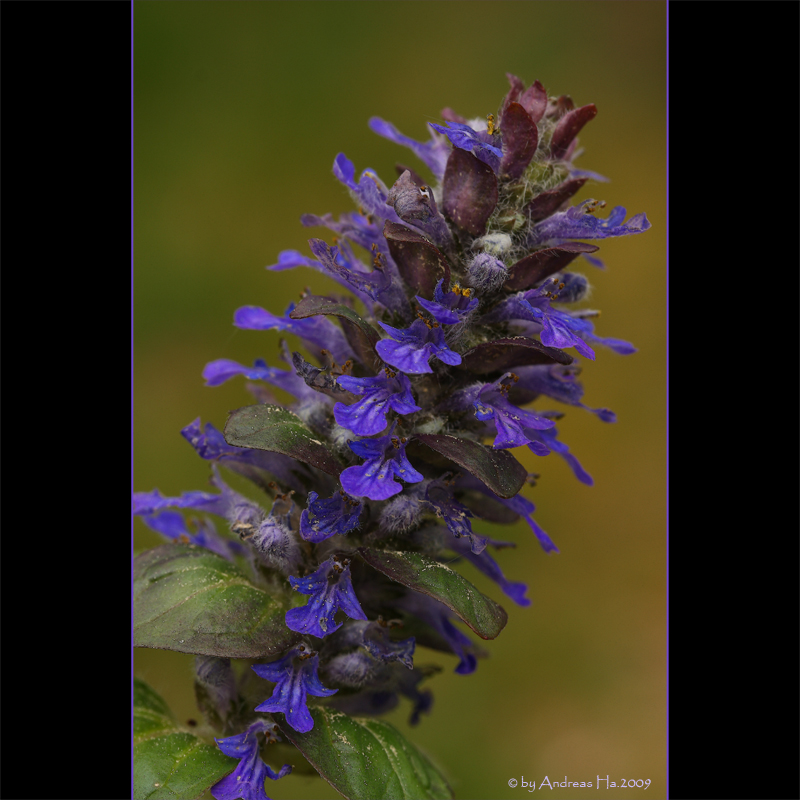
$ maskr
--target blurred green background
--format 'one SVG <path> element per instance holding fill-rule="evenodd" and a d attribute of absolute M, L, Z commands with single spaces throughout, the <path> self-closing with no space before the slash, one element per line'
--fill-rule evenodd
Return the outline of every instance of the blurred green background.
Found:
<path fill-rule="evenodd" d="M 418 650 L 417 663 L 441 663 L 446 669 L 427 684 L 435 696 L 433 712 L 410 730 L 407 701 L 387 717 L 442 766 L 459 799 L 520 797 L 526 789 L 508 787 L 509 778 L 593 781 L 593 789 L 553 789 L 554 796 L 579 798 L 595 792 L 596 776 L 651 780 L 650 789 L 611 790 L 607 797 L 666 797 L 666 4 L 662 2 L 135 2 L 134 10 L 134 488 L 173 494 L 206 487 L 208 468 L 178 433 L 197 416 L 222 428 L 229 410 L 252 403 L 242 380 L 206 389 L 200 375 L 205 363 L 223 357 L 250 364 L 258 356 L 279 367 L 276 332 L 237 331 L 231 324 L 235 308 L 252 303 L 281 313 L 306 285 L 323 294 L 335 285 L 311 270 L 266 273 L 283 248 L 308 252 L 307 238 L 330 234 L 300 226 L 300 214 L 350 211 L 350 198 L 331 172 L 333 158 L 343 150 L 359 171 L 371 166 L 390 185 L 398 160 L 428 174 L 410 152 L 375 135 L 366 127 L 369 116 L 381 116 L 415 139 L 427 139 L 426 121 L 438 121 L 445 105 L 470 118 L 495 112 L 507 89 L 506 72 L 543 83 L 551 95 L 570 94 L 579 106 L 593 101 L 600 112 L 579 137 L 585 152 L 576 165 L 611 177 L 610 184 L 588 183 L 575 200 L 593 197 L 649 215 L 650 232 L 600 243 L 606 272 L 575 262 L 595 286 L 590 306 L 603 310 L 596 331 L 635 342 L 640 352 L 624 358 L 602 348 L 583 371 L 587 405 L 615 409 L 619 422 L 609 426 L 581 409 L 568 409 L 560 434 L 595 479 L 595 487 L 582 486 L 559 457 L 537 458 L 523 447 L 514 453 L 542 478 L 527 494 L 537 505 L 536 517 L 562 552 L 545 556 L 524 521 L 510 529 L 480 525 L 480 532 L 519 542 L 497 556 L 509 579 L 527 581 L 533 606 L 519 609 L 467 565 L 461 571 L 509 611 L 509 623 L 472 676 L 454 675 L 455 657 Z M 181 718 L 197 717 L 191 686 L 191 655 L 137 649 L 134 671 L 160 692 Z M 340 796 L 320 779 L 291 775 L 266 789 L 275 798 L 324 798 Z M 161 539 L 134 520 L 134 548 L 155 547 Z"/>

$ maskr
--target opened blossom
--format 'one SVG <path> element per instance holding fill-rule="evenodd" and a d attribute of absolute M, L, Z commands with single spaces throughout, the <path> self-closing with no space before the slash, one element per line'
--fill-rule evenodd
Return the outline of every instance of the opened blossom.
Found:
<path fill-rule="evenodd" d="M 406 438 L 390 435 L 373 439 L 363 439 L 347 443 L 354 454 L 365 459 L 364 464 L 349 467 L 343 471 L 340 477 L 343 488 L 354 497 L 366 497 L 372 500 L 384 500 L 402 491 L 402 485 L 398 482 L 415 483 L 423 480 L 424 476 L 412 466 L 405 454 Z"/>
<path fill-rule="evenodd" d="M 290 609 L 286 614 L 286 624 L 291 630 L 323 638 L 336 631 L 342 625 L 334 621 L 335 614 L 340 609 L 352 619 L 364 620 L 366 617 L 355 594 L 352 584 L 348 559 L 339 559 L 332 557 L 320 565 L 317 570 L 307 577 L 301 578 L 290 576 L 289 581 L 294 589 L 310 597 L 306 606 Z"/>
<path fill-rule="evenodd" d="M 339 690 L 324 687 L 318 678 L 319 655 L 302 644 L 291 649 L 284 657 L 266 664 L 256 664 L 251 668 L 258 676 L 276 684 L 271 697 L 256 707 L 254 711 L 272 713 L 283 713 L 288 724 L 298 732 L 305 733 L 314 728 L 314 721 L 308 709 L 307 700 L 308 695 L 319 697 L 329 697 Z"/>
<path fill-rule="evenodd" d="M 266 778 L 275 781 L 291 773 L 292 765 L 286 764 L 277 773 L 262 760 L 259 753 L 260 749 L 259 734 L 266 733 L 268 739 L 274 734 L 269 723 L 262 719 L 255 722 L 240 734 L 215 740 L 220 750 L 226 755 L 240 760 L 234 772 L 226 776 L 211 787 L 211 793 L 218 800 L 235 800 L 239 798 L 246 800 L 269 800 L 265 788 Z"/>
<path fill-rule="evenodd" d="M 462 357 L 447 346 L 440 323 L 417 318 L 408 329 L 398 329 L 381 322 L 381 327 L 390 335 L 391 339 L 384 339 L 377 343 L 376 350 L 385 362 L 408 374 L 417 374 L 434 372 L 429 363 L 431 356 L 448 365 L 459 365 Z"/>
<path fill-rule="evenodd" d="M 391 410 L 401 415 L 409 414 L 422 409 L 414 401 L 409 378 L 405 374 L 385 368 L 383 373 L 373 377 L 358 378 L 346 375 L 339 376 L 337 383 L 343 388 L 355 394 L 363 395 L 363 399 L 349 405 L 339 401 L 334 407 L 334 415 L 338 423 L 360 436 L 368 436 L 380 433 L 387 427 L 387 416 Z"/>

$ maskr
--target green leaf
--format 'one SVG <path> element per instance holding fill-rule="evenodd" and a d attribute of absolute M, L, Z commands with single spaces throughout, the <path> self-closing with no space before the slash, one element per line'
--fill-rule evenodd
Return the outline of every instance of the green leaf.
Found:
<path fill-rule="evenodd" d="M 315 724 L 312 730 L 302 735 L 284 723 L 281 727 L 282 732 L 303 754 L 325 780 L 350 800 L 445 800 L 453 797 L 453 793 L 444 777 L 431 762 L 391 725 L 381 720 L 354 718 L 326 707 L 315 707 L 310 709 Z"/>
<path fill-rule="evenodd" d="M 229 658 L 261 658 L 281 653 L 299 640 L 300 635 L 289 630 L 284 623 L 288 606 L 252 584 L 234 564 L 202 547 L 171 543 L 147 551 L 134 561 L 134 645 Z"/>
<path fill-rule="evenodd" d="M 495 450 L 474 441 L 444 434 L 416 434 L 411 443 L 418 442 L 425 445 L 467 471 L 480 480 L 499 497 L 508 498 L 515 496 L 523 486 L 527 478 L 527 469 L 507 450 Z"/>
<path fill-rule="evenodd" d="M 502 607 L 481 593 L 473 584 L 445 565 L 423 554 L 411 552 L 385 551 L 362 547 L 357 550 L 362 558 L 371 566 L 393 580 L 442 602 L 483 639 L 494 639 L 507 623 L 507 614 Z"/>
<path fill-rule="evenodd" d="M 322 441 L 318 439 L 316 434 L 302 422 L 299 417 L 283 407 L 269 404 L 259 404 L 241 408 L 230 413 L 224 429 L 225 440 L 232 445 L 281 453 L 316 467 L 329 474 L 338 476 L 344 467 Z"/>
<path fill-rule="evenodd" d="M 223 754 L 216 746 L 206 743 L 189 731 L 176 723 L 163 699 L 143 681 L 134 677 L 133 737 L 134 771 L 133 800 L 189 800 L 200 797 L 208 788 L 235 769 L 237 760 Z"/>
<path fill-rule="evenodd" d="M 359 362 L 368 368 L 378 370 L 381 365 L 381 360 L 375 351 L 375 345 L 381 338 L 379 332 L 362 318 L 352 309 L 329 297 L 308 295 L 299 302 L 289 315 L 293 319 L 301 319 L 317 315 L 330 315 L 337 316 L 341 321 L 343 331 Z"/>

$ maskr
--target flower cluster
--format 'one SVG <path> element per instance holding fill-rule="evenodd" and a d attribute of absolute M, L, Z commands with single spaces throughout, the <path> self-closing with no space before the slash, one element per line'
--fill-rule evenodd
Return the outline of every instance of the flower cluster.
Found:
<path fill-rule="evenodd" d="M 519 491 L 533 479 L 510 451 L 523 445 L 539 457 L 558 452 L 584 484 L 593 481 L 559 437 L 551 401 L 585 408 L 575 357 L 595 360 L 598 345 L 624 355 L 635 351 L 627 342 L 594 334 L 594 312 L 579 305 L 588 295 L 588 280 L 571 268 L 579 256 L 598 269 L 596 240 L 644 232 L 650 226 L 644 214 L 627 217 L 622 206 L 599 218 L 604 203 L 589 199 L 571 206 L 570 199 L 597 174 L 576 168 L 577 134 L 597 113 L 593 104 L 575 108 L 569 96 L 549 97 L 538 81 L 527 87 L 514 75 L 497 113 L 469 121 L 447 108 L 425 142 L 414 141 L 380 118 L 369 120 L 372 130 L 413 152 L 434 175 L 431 183 L 410 168 L 398 166 L 398 180 L 388 186 L 369 168 L 357 178 L 354 165 L 341 153 L 334 160 L 333 173 L 349 191 L 359 211 L 338 217 L 305 215 L 302 224 L 331 230 L 334 244 L 312 237 L 309 256 L 284 250 L 270 269 L 312 268 L 329 276 L 349 293 L 329 298 L 306 293 L 280 317 L 255 305 L 239 309 L 233 319 L 237 328 L 284 331 L 301 339 L 317 366 L 282 344 L 285 369 L 220 360 L 207 365 L 203 376 L 212 387 L 240 375 L 249 379 L 258 404 L 233 412 L 223 433 L 196 420 L 182 432 L 201 457 L 212 462 L 212 492 L 188 492 L 168 499 L 156 491 L 135 495 L 135 510 L 151 528 L 174 541 L 207 549 L 250 570 L 253 582 L 285 606 L 286 645 L 252 671 L 275 686 L 270 697 L 251 709 L 249 728 L 217 742 L 224 753 L 241 759 L 235 771 L 211 788 L 217 799 L 265 798 L 264 781 L 285 776 L 288 765 L 276 773 L 259 758 L 259 735 L 267 730 L 264 714 L 284 714 L 284 729 L 306 734 L 314 728 L 312 695 L 347 713 L 378 714 L 409 698 L 414 722 L 431 707 L 432 694 L 417 687 L 432 671 L 414 662 L 416 643 L 457 656 L 457 674 L 473 673 L 483 652 L 455 623 L 461 621 L 483 638 L 494 638 L 505 623 L 505 612 L 487 599 L 498 620 L 496 628 L 474 617 L 458 594 L 477 590 L 442 563 L 469 560 L 519 606 L 530 605 L 525 584 L 508 580 L 488 549 L 514 546 L 481 533 L 481 524 L 526 520 L 546 553 L 558 549 L 533 519 L 534 504 Z M 271 502 L 262 504 L 237 492 L 222 479 L 220 465 L 252 482 Z M 283 409 L 261 385 L 276 386 L 296 399 Z M 447 593 L 428 576 L 438 568 L 449 583 Z M 588 408 L 606 423 L 615 421 L 613 411 Z M 202 515 L 189 526 L 178 508 Z M 220 533 L 211 519 L 222 519 L 233 539 Z M 536 399 L 542 408 L 524 408 Z"/>

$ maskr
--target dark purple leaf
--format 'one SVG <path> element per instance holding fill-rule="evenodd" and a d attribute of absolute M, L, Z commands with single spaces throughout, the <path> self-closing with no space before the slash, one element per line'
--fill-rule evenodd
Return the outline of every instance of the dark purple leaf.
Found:
<path fill-rule="evenodd" d="M 590 253 L 600 249 L 595 245 L 579 242 L 567 242 L 560 245 L 540 250 L 530 254 L 514 264 L 509 269 L 509 275 L 503 287 L 513 291 L 525 290 L 532 287 L 548 277 L 564 269 L 581 253 Z"/>
<path fill-rule="evenodd" d="M 541 83 L 537 80 L 523 92 L 517 101 L 527 112 L 534 123 L 538 123 L 546 111 L 547 105 L 547 94 L 545 89 Z"/>
<path fill-rule="evenodd" d="M 461 367 L 475 374 L 486 374 L 497 371 L 504 371 L 517 366 L 557 363 L 570 364 L 574 359 L 560 349 L 544 346 L 539 341 L 526 337 L 509 337 L 480 344 L 463 354 Z"/>
<path fill-rule="evenodd" d="M 470 491 L 459 495 L 458 500 L 478 517 L 491 522 L 503 524 L 513 524 L 519 519 L 519 515 L 502 504 L 481 493 Z"/>
<path fill-rule="evenodd" d="M 503 608 L 480 592 L 476 587 L 452 569 L 427 555 L 405 551 L 386 551 L 363 547 L 357 550 L 365 562 L 391 579 L 407 587 L 432 597 L 445 605 L 483 639 L 495 639 L 507 622 L 507 614 Z"/>
<path fill-rule="evenodd" d="M 282 453 L 309 464 L 329 474 L 338 476 L 344 467 L 333 454 L 297 416 L 285 408 L 275 405 L 261 404 L 241 408 L 230 413 L 224 429 L 225 440 L 231 445 Z"/>
<path fill-rule="evenodd" d="M 512 102 L 504 111 L 501 121 L 502 143 L 503 157 L 500 165 L 501 171 L 513 179 L 519 178 L 524 172 L 531 160 L 536 150 L 538 143 L 538 129 L 526 110 L 518 103 Z"/>
<path fill-rule="evenodd" d="M 500 497 L 509 498 L 517 494 L 526 481 L 527 471 L 508 450 L 495 450 L 474 441 L 444 434 L 416 434 L 415 441 L 425 445 L 456 464 L 480 480 Z"/>
<path fill-rule="evenodd" d="M 538 80 L 525 89 L 524 84 L 518 77 L 506 72 L 511 87 L 504 100 L 501 110 L 501 117 L 509 105 L 515 102 L 521 105 L 531 118 L 534 123 L 538 123 L 547 109 L 548 99 L 546 90 Z"/>
<path fill-rule="evenodd" d="M 392 256 L 406 284 L 412 289 L 414 294 L 418 294 L 426 298 L 431 298 L 438 280 L 443 279 L 445 287 L 449 285 L 450 277 L 450 269 L 447 259 L 430 241 L 420 234 L 403 225 L 386 220 L 383 231 Z"/>
<path fill-rule="evenodd" d="M 470 153 L 460 148 L 454 148 L 448 159 L 443 180 L 443 201 L 444 213 L 460 228 L 473 236 L 482 236 L 486 229 L 486 223 L 497 204 L 498 196 L 498 184 L 494 173 L 490 167 L 476 158 Z"/>
<path fill-rule="evenodd" d="M 506 76 L 510 84 L 510 88 L 503 102 L 500 113 L 501 118 L 507 107 L 512 103 L 519 102 L 519 97 L 525 88 L 522 80 L 516 76 L 510 73 L 506 73 Z"/>
<path fill-rule="evenodd" d="M 551 159 L 560 159 L 564 157 L 570 144 L 585 124 L 596 116 L 597 110 L 594 104 L 587 105 L 570 111 L 559 120 L 553 133 L 550 144 Z"/>
<path fill-rule="evenodd" d="M 334 315 L 341 319 L 343 332 L 360 363 L 369 369 L 376 371 L 380 368 L 382 362 L 375 351 L 375 345 L 381 338 L 378 331 L 360 317 L 355 311 L 331 298 L 319 296 L 309 295 L 302 299 L 289 315 L 293 319 L 301 319 L 317 315 Z"/>
<path fill-rule="evenodd" d="M 540 193 L 526 206 L 525 212 L 533 223 L 549 216 L 556 211 L 567 200 L 579 191 L 589 178 L 571 178 L 551 190 Z"/>

